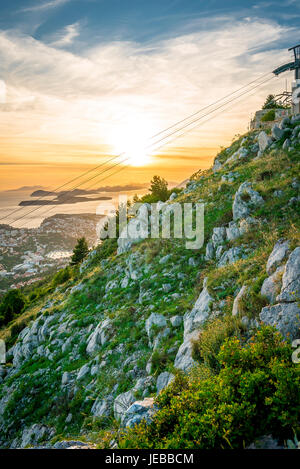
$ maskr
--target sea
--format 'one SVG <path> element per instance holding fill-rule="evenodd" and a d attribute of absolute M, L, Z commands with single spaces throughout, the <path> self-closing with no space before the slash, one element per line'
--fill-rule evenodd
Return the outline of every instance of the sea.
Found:
<path fill-rule="evenodd" d="M 91 214 L 106 215 L 112 209 L 112 205 L 117 208 L 119 201 L 119 196 L 126 196 L 130 201 L 135 194 L 141 195 L 147 192 L 145 189 L 122 192 L 101 192 L 89 196 L 90 201 L 81 202 L 70 204 L 33 206 L 19 206 L 20 202 L 26 200 L 35 200 L 31 195 L 34 189 L 29 189 L 4 191 L 0 191 L 0 224 L 6 224 L 18 228 L 36 228 L 40 226 L 44 219 L 57 214 Z M 97 196 L 102 197 L 112 197 L 110 201 L 91 200 Z M 46 200 L 45 196 L 42 200 Z"/>

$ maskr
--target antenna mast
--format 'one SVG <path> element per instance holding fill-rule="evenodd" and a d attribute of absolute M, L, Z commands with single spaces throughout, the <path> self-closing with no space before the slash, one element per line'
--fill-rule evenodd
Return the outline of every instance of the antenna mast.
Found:
<path fill-rule="evenodd" d="M 295 71 L 295 80 L 292 84 L 292 95 L 294 95 L 295 90 L 299 88 L 299 94 L 296 96 L 300 97 L 300 44 L 297 45 L 288 49 L 289 51 L 293 51 L 294 61 L 281 66 L 274 70 L 273 71 L 274 74 L 278 76 L 280 74 L 286 71 Z M 297 114 L 300 113 L 300 102 L 295 103 L 294 101 L 293 104 L 293 114 Z"/>

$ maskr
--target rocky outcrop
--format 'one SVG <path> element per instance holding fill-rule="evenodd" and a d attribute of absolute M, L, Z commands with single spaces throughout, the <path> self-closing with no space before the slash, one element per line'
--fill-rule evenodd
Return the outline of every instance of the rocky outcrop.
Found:
<path fill-rule="evenodd" d="M 86 351 L 89 354 L 93 354 L 102 346 L 109 340 L 109 336 L 112 330 L 112 325 L 111 320 L 107 319 L 102 322 L 98 324 L 94 332 L 89 337 L 87 346 Z"/>
<path fill-rule="evenodd" d="M 142 401 L 135 401 L 126 411 L 123 416 L 122 421 L 123 426 L 132 428 L 136 425 L 140 424 L 144 419 L 148 425 L 151 421 L 151 419 L 155 412 L 154 405 L 154 398 L 146 398 Z"/>
<path fill-rule="evenodd" d="M 272 139 L 263 131 L 261 131 L 258 136 L 259 151 L 262 152 L 263 152 L 271 145 L 272 141 Z"/>
<path fill-rule="evenodd" d="M 118 420 L 123 424 L 124 420 L 124 417 L 127 411 L 130 407 L 135 401 L 135 398 L 133 393 L 131 389 L 129 391 L 119 394 L 114 401 L 113 409 L 114 411 L 114 417 Z"/>
<path fill-rule="evenodd" d="M 156 384 L 157 392 L 158 393 L 159 393 L 166 387 L 167 387 L 170 382 L 174 379 L 174 375 L 171 373 L 164 371 L 166 372 L 163 372 L 158 376 Z"/>
<path fill-rule="evenodd" d="M 285 240 L 279 240 L 275 245 L 268 259 L 267 263 L 266 270 L 268 274 L 269 275 L 273 273 L 279 265 L 281 265 L 284 260 L 286 259 L 289 252 L 289 242 Z"/>
<path fill-rule="evenodd" d="M 266 324 L 276 327 L 285 338 L 289 340 L 293 340 L 300 337 L 299 331 L 300 323 L 299 319 L 300 315 L 300 309 L 297 303 L 281 303 L 272 306 L 268 306 L 263 308 L 260 314 L 260 320 Z"/>
<path fill-rule="evenodd" d="M 265 323 L 276 327 L 282 334 L 286 338 L 292 340 L 300 337 L 300 309 L 299 305 L 300 291 L 300 247 L 297 247 L 290 255 L 283 271 L 281 292 L 276 297 L 277 304 L 263 308 L 260 314 L 260 319 Z M 269 258 L 274 262 L 269 264 L 269 272 L 276 265 L 275 261 L 279 262 L 283 260 L 287 253 L 288 245 L 286 244 L 284 248 L 277 243 L 274 248 Z M 272 294 L 271 299 L 274 300 L 274 294 Z M 274 273 L 269 279 L 275 275 Z"/>
<path fill-rule="evenodd" d="M 253 190 L 250 182 L 245 182 L 240 185 L 238 190 L 235 195 L 233 206 L 233 220 L 235 221 L 243 218 L 247 218 L 250 214 L 252 210 L 262 205 L 264 202 L 263 198 L 257 192 Z"/>
<path fill-rule="evenodd" d="M 185 335 L 184 341 L 179 348 L 174 362 L 174 367 L 183 371 L 187 371 L 198 363 L 192 358 L 192 348 L 193 340 L 197 339 L 199 335 L 199 331 L 195 331 Z"/>
<path fill-rule="evenodd" d="M 195 329 L 199 329 L 202 324 L 206 321 L 211 311 L 211 305 L 214 299 L 210 295 L 207 289 L 207 277 L 203 283 L 203 288 L 191 312 L 186 313 L 184 317 L 184 335 L 185 337 L 189 334 Z"/>
<path fill-rule="evenodd" d="M 241 301 L 246 294 L 247 292 L 247 286 L 245 285 L 244 284 L 238 293 L 234 301 L 232 311 L 232 315 L 235 316 L 242 313 L 241 302 Z"/>
<path fill-rule="evenodd" d="M 260 292 L 262 296 L 266 297 L 270 304 L 274 304 L 276 299 L 276 297 L 280 291 L 281 287 L 281 278 L 284 270 L 284 266 L 279 266 L 273 274 L 265 279 L 262 285 L 261 290 Z"/>
<path fill-rule="evenodd" d="M 107 417 L 111 415 L 112 409 L 113 398 L 112 397 L 108 397 L 104 399 L 96 399 L 91 409 L 91 414 L 96 417 Z"/>
<path fill-rule="evenodd" d="M 280 293 L 278 297 L 277 296 L 277 301 L 282 302 L 292 302 L 300 300 L 300 247 L 297 247 L 290 255 L 286 264 L 283 275 L 282 280 L 282 288 Z"/>

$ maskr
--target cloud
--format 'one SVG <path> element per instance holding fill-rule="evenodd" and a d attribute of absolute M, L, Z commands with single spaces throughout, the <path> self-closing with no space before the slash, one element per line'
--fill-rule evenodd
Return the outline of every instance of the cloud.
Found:
<path fill-rule="evenodd" d="M 128 139 L 146 139 L 174 122 L 224 96 L 274 68 L 285 60 L 287 53 L 275 44 L 284 40 L 295 30 L 277 23 L 255 18 L 238 21 L 233 18 L 219 20 L 209 25 L 211 29 L 200 28 L 196 31 L 169 39 L 144 45 L 133 42 L 114 42 L 97 45 L 78 54 L 57 48 L 58 42 L 62 45 L 72 41 L 78 32 L 78 23 L 69 26 L 53 44 L 46 44 L 31 37 L 9 32 L 0 32 L 0 58 L 2 69 L 2 79 L 6 81 L 8 109 L 1 116 L 0 135 L 64 143 L 83 143 L 111 145 L 111 153 L 117 152 Z M 205 124 L 200 131 L 193 131 L 187 139 L 180 141 L 180 145 L 211 147 L 226 143 L 226 139 L 235 132 L 245 130 L 251 112 L 259 108 L 267 93 L 279 91 L 283 80 L 277 78 L 273 85 L 258 90 L 242 104 L 232 104 L 226 113 Z"/>
<path fill-rule="evenodd" d="M 62 47 L 71 45 L 76 37 L 77 37 L 81 34 L 79 32 L 80 26 L 79 22 L 76 22 L 76 23 L 68 25 L 56 34 L 56 39 L 49 44 L 53 47 Z"/>
<path fill-rule="evenodd" d="M 23 8 L 21 11 L 24 12 L 31 12 L 44 11 L 50 9 L 59 7 L 71 1 L 72 0 L 52 0 L 47 2 L 35 5 L 33 5 L 30 7 Z"/>

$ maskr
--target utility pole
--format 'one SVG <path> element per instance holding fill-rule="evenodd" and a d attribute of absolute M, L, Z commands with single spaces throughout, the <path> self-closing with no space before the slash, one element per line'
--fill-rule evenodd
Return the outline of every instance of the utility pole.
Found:
<path fill-rule="evenodd" d="M 294 60 L 293 61 L 279 67 L 272 72 L 276 75 L 278 75 L 286 71 L 290 71 L 295 70 L 295 78 L 292 84 L 292 97 L 300 98 L 300 44 L 295 46 L 288 49 L 289 51 L 293 51 Z M 300 99 L 294 99 L 292 103 L 292 110 L 294 115 L 300 113 Z M 297 95 L 297 91 L 295 91 L 299 89 L 299 93 Z"/>

